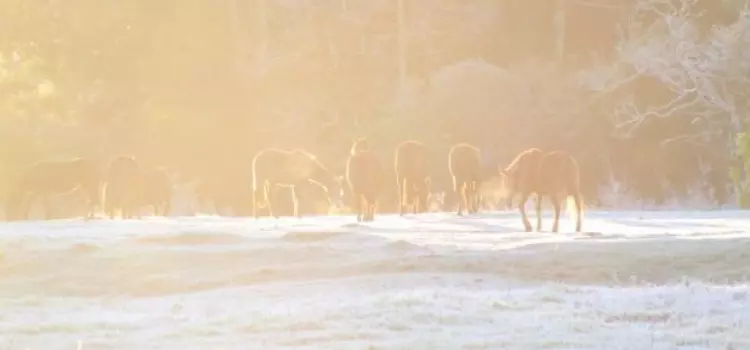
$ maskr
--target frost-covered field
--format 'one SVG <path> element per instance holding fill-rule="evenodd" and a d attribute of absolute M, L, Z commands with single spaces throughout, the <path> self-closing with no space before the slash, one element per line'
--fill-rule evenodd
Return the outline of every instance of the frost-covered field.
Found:
<path fill-rule="evenodd" d="M 572 222 L 563 218 L 560 234 L 519 232 L 522 227 L 517 213 L 488 213 L 464 218 L 439 213 L 420 216 L 379 216 L 375 222 L 358 225 L 351 216 L 263 220 L 210 217 L 150 218 L 140 221 L 83 221 L 19 222 L 0 224 L 0 349 L 157 349 L 678 349 L 750 349 L 750 212 L 587 212 L 583 234 L 572 234 Z"/>

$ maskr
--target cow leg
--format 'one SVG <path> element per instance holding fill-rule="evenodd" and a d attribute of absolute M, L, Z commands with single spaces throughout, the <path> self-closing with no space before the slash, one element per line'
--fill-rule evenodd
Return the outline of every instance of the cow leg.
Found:
<path fill-rule="evenodd" d="M 461 189 L 461 185 L 455 175 L 452 177 L 453 183 L 453 191 L 457 198 L 458 206 L 457 216 L 462 216 L 462 202 L 461 195 L 462 191 Z"/>
<path fill-rule="evenodd" d="M 264 194 L 263 195 L 264 198 L 262 199 L 263 203 L 268 209 L 269 217 L 274 217 L 278 219 L 278 218 L 277 214 L 274 214 L 273 206 L 273 200 L 271 192 L 271 188 L 270 184 L 266 182 L 263 187 Z"/>
<path fill-rule="evenodd" d="M 377 203 L 377 195 L 374 194 L 372 198 L 369 202 L 369 221 L 374 221 L 374 219 Z"/>
<path fill-rule="evenodd" d="M 300 201 L 297 192 L 296 186 L 292 188 L 292 191 L 291 196 L 292 194 L 293 208 L 294 216 L 301 219 L 301 215 L 299 207 L 299 203 Z"/>
<path fill-rule="evenodd" d="M 367 222 L 369 221 L 370 207 L 370 203 L 368 199 L 365 195 L 362 195 L 362 209 L 363 213 L 362 216 L 362 220 L 363 222 Z"/>
<path fill-rule="evenodd" d="M 414 203 L 414 214 L 422 213 L 423 211 L 423 207 L 421 195 L 418 193 L 415 194 Z"/>
<path fill-rule="evenodd" d="M 471 194 L 470 185 L 467 181 L 462 184 L 461 191 L 461 199 L 463 203 L 463 207 L 465 211 L 467 214 L 471 214 L 471 206 L 472 208 L 471 199 Z"/>
<path fill-rule="evenodd" d="M 402 177 L 397 180 L 399 189 L 398 188 L 399 202 L 399 215 L 402 216 L 404 215 L 406 199 L 406 179 Z"/>
<path fill-rule="evenodd" d="M 558 232 L 559 224 L 559 220 L 561 209 L 562 204 L 564 196 L 557 195 L 553 195 L 551 196 L 550 197 L 553 205 L 554 213 L 554 220 L 552 230 L 552 232 L 556 233 Z"/>
<path fill-rule="evenodd" d="M 480 208 L 481 208 L 484 203 L 484 199 L 480 194 L 479 189 L 480 183 L 476 182 L 475 185 L 474 191 L 474 195 L 476 198 L 475 213 L 478 213 Z"/>
<path fill-rule="evenodd" d="M 471 181 L 467 183 L 466 187 L 467 197 L 467 211 L 470 215 L 476 212 L 476 194 L 474 190 L 474 186 L 473 181 Z"/>
<path fill-rule="evenodd" d="M 464 209 L 468 210 L 467 206 L 466 189 L 466 184 L 462 182 L 459 186 L 458 192 L 457 194 L 459 197 L 458 210 L 458 214 L 459 216 L 463 216 L 463 211 Z"/>
<path fill-rule="evenodd" d="M 422 213 L 424 210 L 425 204 L 423 203 L 422 192 L 418 190 L 415 190 L 415 200 L 414 198 L 415 204 L 415 208 L 414 210 L 415 214 Z"/>
<path fill-rule="evenodd" d="M 582 226 L 582 221 L 583 201 L 582 196 L 580 192 L 576 192 L 574 196 L 574 200 L 576 205 L 576 232 L 581 232 Z"/>
<path fill-rule="evenodd" d="M 537 232 L 541 232 L 542 219 L 541 216 L 541 208 L 544 197 L 542 194 L 537 194 L 536 199 L 536 215 L 537 221 L 536 228 Z"/>
<path fill-rule="evenodd" d="M 360 222 L 364 221 L 364 213 L 365 207 L 364 198 L 360 193 L 356 192 L 355 197 L 357 201 L 357 221 Z"/>
<path fill-rule="evenodd" d="M 362 221 L 365 222 L 369 221 L 369 202 L 366 196 L 363 193 L 361 202 L 362 204 Z"/>
<path fill-rule="evenodd" d="M 413 206 L 413 214 L 417 215 L 420 211 L 420 202 L 421 202 L 420 198 L 420 194 L 417 189 L 419 188 L 414 186 L 416 185 L 415 184 L 411 184 L 411 199 L 412 199 L 411 203 Z"/>
<path fill-rule="evenodd" d="M 505 204 L 506 210 L 510 210 L 513 206 L 513 200 L 517 193 L 513 192 L 508 192 L 510 193 L 506 193 Z"/>
<path fill-rule="evenodd" d="M 370 211 L 372 208 L 372 203 L 369 198 L 365 198 L 365 220 L 363 221 L 370 222 Z"/>
<path fill-rule="evenodd" d="M 258 202 L 259 198 L 257 198 L 258 196 L 258 191 L 254 189 L 252 195 L 252 214 L 255 219 L 258 219 L 259 215 L 258 214 Z M 218 209 L 217 211 L 215 207 L 215 211 L 218 213 Z"/>
<path fill-rule="evenodd" d="M 478 212 L 479 200 L 476 181 L 472 181 L 470 184 L 470 188 L 471 208 L 471 213 L 473 214 Z"/>
<path fill-rule="evenodd" d="M 526 213 L 525 206 L 526 203 L 530 194 L 525 192 L 521 194 L 520 203 L 519 201 L 518 207 L 522 217 L 522 221 L 526 232 L 531 232 L 532 228 L 531 224 L 530 224 Z"/>

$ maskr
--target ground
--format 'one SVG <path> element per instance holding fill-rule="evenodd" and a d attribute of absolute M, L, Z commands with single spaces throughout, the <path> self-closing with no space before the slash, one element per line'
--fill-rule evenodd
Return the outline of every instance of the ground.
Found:
<path fill-rule="evenodd" d="M 560 233 L 524 233 L 517 212 L 483 213 L 462 218 L 450 213 L 399 216 L 381 215 L 372 223 L 356 224 L 353 216 L 268 219 L 206 217 L 148 218 L 142 220 L 85 222 L 75 219 L 41 222 L 8 222 L 0 226 L 0 349 L 403 349 L 750 349 L 750 213 L 739 211 L 708 211 L 586 212 L 583 234 L 572 233 L 573 222 L 564 217 Z M 544 227 L 552 227 L 547 213 Z"/>

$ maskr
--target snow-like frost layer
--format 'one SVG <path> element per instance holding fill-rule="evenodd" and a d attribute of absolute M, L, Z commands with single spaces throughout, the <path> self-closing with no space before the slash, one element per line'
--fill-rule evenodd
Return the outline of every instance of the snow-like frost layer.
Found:
<path fill-rule="evenodd" d="M 0 349 L 74 349 L 80 339 L 83 349 L 225 349 L 272 348 L 317 349 L 323 348 L 430 349 L 675 349 L 750 348 L 750 221 L 743 212 L 588 212 L 582 234 L 571 233 L 572 223 L 564 218 L 560 234 L 520 232 L 520 219 L 516 213 L 492 213 L 460 218 L 451 213 L 404 217 L 380 216 L 373 223 L 355 224 L 352 217 L 322 217 L 261 220 L 209 217 L 83 222 L 78 220 L 2 223 L 0 229 Z"/>

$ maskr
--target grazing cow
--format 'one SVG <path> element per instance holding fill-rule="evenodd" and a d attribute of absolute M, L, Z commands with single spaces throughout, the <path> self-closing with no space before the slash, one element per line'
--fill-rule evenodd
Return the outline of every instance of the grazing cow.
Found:
<path fill-rule="evenodd" d="M 576 223 L 576 232 L 580 232 L 582 224 L 582 197 L 579 187 L 579 166 L 573 157 L 564 151 L 556 151 L 545 153 L 538 149 L 532 148 L 521 153 L 501 172 L 505 179 L 508 193 L 507 201 L 509 208 L 516 193 L 521 195 L 519 209 L 526 232 L 533 230 L 525 211 L 525 204 L 531 194 L 536 194 L 537 231 L 541 231 L 541 206 L 544 196 L 550 197 L 554 210 L 554 221 L 552 231 L 558 232 L 559 217 L 563 201 L 567 198 L 572 196 L 576 209 L 577 218 Z"/>
<path fill-rule="evenodd" d="M 172 186 L 166 171 L 161 166 L 149 169 L 143 170 L 141 175 L 139 203 L 142 206 L 149 206 L 153 207 L 153 213 L 157 216 L 167 216 L 171 208 Z"/>
<path fill-rule="evenodd" d="M 429 193 L 429 178 L 427 158 L 427 153 L 423 144 L 412 140 L 403 142 L 397 146 L 394 159 L 399 202 L 399 214 L 403 216 L 406 206 L 412 206 L 414 214 L 425 211 L 427 207 L 427 200 Z"/>
<path fill-rule="evenodd" d="M 117 156 L 111 161 L 107 175 L 104 193 L 104 209 L 106 214 L 113 220 L 118 212 L 121 218 L 126 219 L 133 218 L 134 215 L 139 216 L 138 212 L 141 180 L 140 166 L 133 156 Z"/>
<path fill-rule="evenodd" d="M 93 218 L 96 206 L 100 206 L 100 170 L 97 162 L 84 158 L 75 158 L 75 159 L 55 161 L 42 161 L 35 164 L 21 176 L 10 195 L 6 205 L 7 216 L 9 220 L 27 219 L 30 206 L 36 199 L 41 199 L 45 210 L 45 218 L 49 220 L 52 216 L 49 200 L 51 196 L 67 194 L 77 190 L 83 191 L 86 198 L 87 213 L 85 219 Z"/>
<path fill-rule="evenodd" d="M 516 195 L 520 194 L 527 188 L 533 188 L 536 181 L 537 170 L 544 154 L 539 148 L 531 148 L 518 154 L 508 166 L 500 169 L 500 173 L 503 178 L 504 184 L 506 191 L 506 207 L 510 209 L 513 205 L 513 200 Z"/>
<path fill-rule="evenodd" d="M 374 152 L 365 146 L 367 141 L 360 139 L 355 142 L 351 149 L 351 154 L 346 164 L 346 177 L 353 200 L 358 222 L 369 221 L 374 220 L 374 216 L 376 209 L 378 196 L 382 186 L 385 173 L 383 165 L 380 160 Z"/>
<path fill-rule="evenodd" d="M 449 155 L 449 168 L 453 181 L 453 190 L 460 199 L 458 205 L 458 215 L 462 216 L 464 207 L 469 214 L 476 213 L 478 209 L 478 192 L 483 177 L 483 173 L 481 163 L 481 154 L 479 149 L 475 146 L 464 143 L 455 144 L 450 150 Z"/>
<path fill-rule="evenodd" d="M 270 215 L 276 217 L 270 204 L 273 189 L 277 186 L 282 186 L 295 188 L 304 182 L 315 182 L 326 188 L 329 199 L 337 201 L 340 190 L 339 183 L 335 176 L 310 153 L 300 149 L 289 150 L 273 149 L 266 149 L 259 152 L 253 159 L 253 179 L 252 194 L 253 214 L 256 219 L 259 215 L 258 209 L 267 206 L 270 210 Z M 298 201 L 295 194 L 294 215 L 300 217 Z"/>

